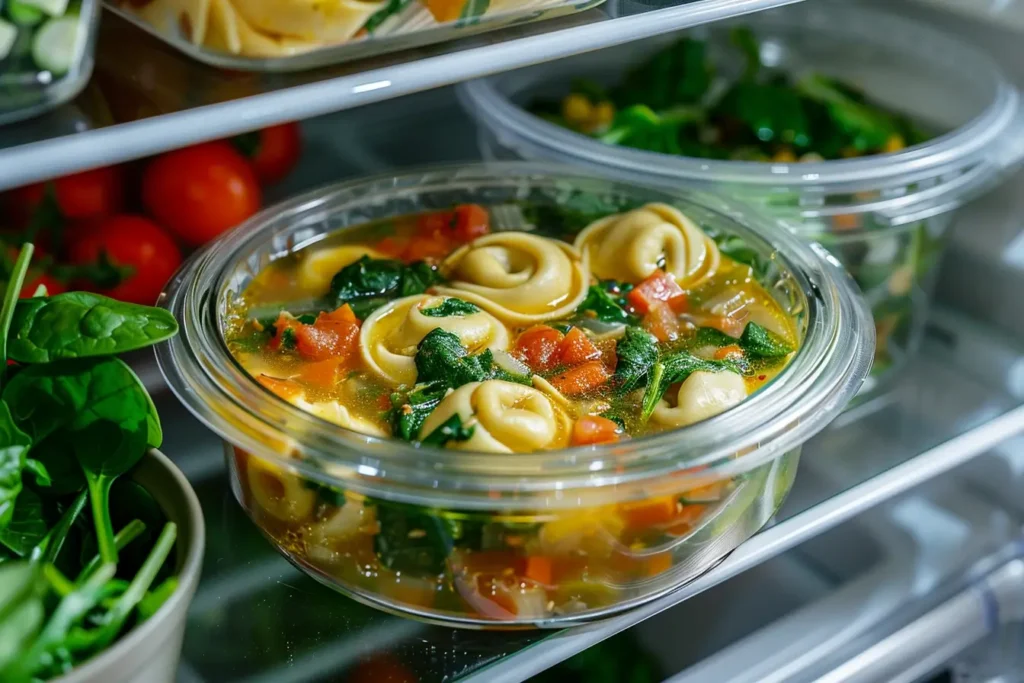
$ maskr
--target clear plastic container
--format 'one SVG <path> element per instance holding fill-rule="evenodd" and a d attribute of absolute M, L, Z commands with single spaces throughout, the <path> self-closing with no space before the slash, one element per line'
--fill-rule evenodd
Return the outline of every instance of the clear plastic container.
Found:
<path fill-rule="evenodd" d="M 951 37 L 906 19 L 835 3 L 802 3 L 790 7 L 699 27 L 685 35 L 706 39 L 714 62 L 726 71 L 743 69 L 736 50 L 729 45 L 729 32 L 735 25 L 749 26 L 761 41 L 762 61 L 795 72 L 812 70 L 861 86 L 872 100 L 906 114 L 932 130 L 949 132 L 897 153 L 818 163 L 765 163 L 687 158 L 607 145 L 534 116 L 522 108 L 538 97 L 553 98 L 567 94 L 572 78 L 589 78 L 607 85 L 617 82 L 629 67 L 681 37 L 677 33 L 462 84 L 458 92 L 463 105 L 479 124 L 479 143 L 485 158 L 549 160 L 581 166 L 619 179 L 662 186 L 708 188 L 763 206 L 799 235 L 824 244 L 839 258 L 861 287 L 875 317 L 879 345 L 869 388 L 892 378 L 920 343 L 937 270 L 957 207 L 989 188 L 1022 157 L 1024 134 L 1019 93 L 985 55 Z"/>
<path fill-rule="evenodd" d="M 263 72 L 294 72 L 332 65 L 460 38 L 516 24 L 571 14 L 598 6 L 605 0 L 467 0 L 460 2 L 453 15 L 444 5 L 455 7 L 454 0 L 343 0 L 330 7 L 314 4 L 271 16 L 259 16 L 264 9 L 258 3 L 246 2 L 249 20 L 263 21 L 265 28 L 260 30 L 247 22 L 238 6 L 242 0 L 216 0 L 206 3 L 182 3 L 177 0 L 125 0 L 105 3 L 108 9 L 199 62 L 226 69 Z M 336 18 L 328 15 L 336 9 Z"/>
<path fill-rule="evenodd" d="M 158 348 L 158 362 L 172 390 L 195 415 L 224 438 L 235 496 L 279 551 L 317 579 L 367 604 L 409 616 L 469 627 L 556 627 L 603 617 L 662 595 L 699 575 L 765 524 L 780 505 L 793 482 L 801 444 L 839 413 L 866 378 L 873 346 L 871 320 L 849 279 L 822 248 L 802 242 L 747 209 L 701 193 L 666 192 L 577 174 L 568 169 L 519 163 L 455 167 L 349 182 L 315 191 L 267 210 L 196 255 L 172 280 L 162 301 L 182 323 L 182 335 Z M 616 201 L 673 203 L 707 230 L 724 237 L 739 237 L 767 261 L 763 284 L 798 323 L 801 346 L 781 375 L 733 409 L 690 427 L 608 445 L 504 456 L 414 447 L 404 442 L 359 434 L 327 423 L 264 390 L 232 358 L 221 333 L 232 302 L 267 264 L 344 229 L 375 219 L 472 202 L 494 207 L 510 202 L 555 205 L 575 190 Z M 377 557 L 383 541 L 391 552 L 438 552 L 436 568 L 420 574 L 391 570 Z M 544 567 L 528 569 L 538 554 L 556 559 Z M 668 502 L 668 517 L 648 516 L 653 507 Z M 639 532 L 646 542 L 631 543 Z"/>
<path fill-rule="evenodd" d="M 93 71 L 95 44 L 100 12 L 100 0 L 83 0 L 71 4 L 63 14 L 66 19 L 77 18 L 76 43 L 70 47 L 64 44 L 70 33 L 58 29 L 51 34 L 53 47 L 59 51 L 67 50 L 67 54 L 62 54 L 59 61 L 66 61 L 67 70 L 59 73 L 43 68 L 35 59 L 33 50 L 37 34 L 61 16 L 51 17 L 29 6 L 28 12 L 39 12 L 27 22 L 32 25 L 18 25 L 11 20 L 9 3 L 0 3 L 0 17 L 17 31 L 10 52 L 0 63 L 0 125 L 37 116 L 66 102 L 78 95 L 87 83 Z"/>

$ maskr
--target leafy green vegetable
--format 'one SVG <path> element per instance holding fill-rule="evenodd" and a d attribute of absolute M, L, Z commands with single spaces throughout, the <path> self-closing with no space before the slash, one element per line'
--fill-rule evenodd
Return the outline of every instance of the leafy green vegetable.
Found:
<path fill-rule="evenodd" d="M 393 435 L 407 441 L 412 441 L 417 439 L 423 423 L 444 397 L 448 387 L 442 382 L 427 383 L 417 384 L 407 392 L 397 391 L 390 396 L 393 408 L 390 412 L 390 420 Z"/>
<path fill-rule="evenodd" d="M 755 80 L 761 69 L 760 46 L 752 31 L 747 27 L 735 27 L 730 32 L 730 42 L 742 52 L 746 60 L 745 69 L 742 78 L 745 80 Z"/>
<path fill-rule="evenodd" d="M 394 571 L 408 572 L 414 575 L 439 575 L 445 571 L 446 559 L 461 531 L 459 523 L 447 517 L 433 515 L 417 507 L 378 502 L 376 506 L 377 519 L 380 525 L 380 531 L 374 538 L 375 551 L 382 565 Z"/>
<path fill-rule="evenodd" d="M 28 557 L 34 548 L 42 542 L 46 535 L 48 528 L 43 511 L 43 502 L 39 495 L 33 489 L 25 489 L 20 492 L 15 503 L 11 519 L 5 527 L 0 529 L 0 543 L 20 557 Z"/>
<path fill-rule="evenodd" d="M 878 108 L 866 104 L 860 94 L 834 80 L 819 74 L 811 74 L 796 82 L 795 90 L 805 97 L 826 107 L 834 122 L 838 127 L 850 140 L 850 145 L 861 153 L 882 148 L 890 137 L 900 132 L 894 117 Z"/>
<path fill-rule="evenodd" d="M 472 438 L 475 429 L 475 425 L 464 426 L 461 418 L 459 414 L 455 413 L 444 422 L 432 431 L 422 439 L 422 444 L 441 448 L 451 441 L 466 441 Z"/>
<path fill-rule="evenodd" d="M 577 309 L 577 313 L 592 312 L 594 318 L 603 322 L 614 323 L 620 322 L 627 323 L 634 321 L 634 317 L 629 314 L 623 307 L 607 290 L 607 282 L 600 285 L 591 285 L 586 296 Z M 619 283 L 611 283 L 613 287 Z"/>
<path fill-rule="evenodd" d="M 363 26 L 367 33 L 372 35 L 377 28 L 387 19 L 397 14 L 407 7 L 413 0 L 389 0 L 386 5 L 372 15 Z"/>
<path fill-rule="evenodd" d="M 642 400 L 641 417 L 641 422 L 646 422 L 662 397 L 671 385 L 685 381 L 692 373 L 700 371 L 710 372 L 737 371 L 736 365 L 727 361 L 719 361 L 707 360 L 697 357 L 685 351 L 677 351 L 663 356 L 655 365 Z"/>
<path fill-rule="evenodd" d="M 77 496 L 63 513 L 58 523 L 47 532 L 45 536 L 33 549 L 30 554 L 32 561 L 46 563 L 54 563 L 73 525 L 83 509 L 87 501 L 87 495 L 84 490 Z"/>
<path fill-rule="evenodd" d="M 739 340 L 739 344 L 749 358 L 782 358 L 793 352 L 794 348 L 776 334 L 755 323 L 749 322 Z"/>
<path fill-rule="evenodd" d="M 456 298 L 446 298 L 442 303 L 433 307 L 421 309 L 420 313 L 425 316 L 430 317 L 450 317 L 471 315 L 480 311 L 479 307 L 469 302 Z"/>
<path fill-rule="evenodd" d="M 767 275 L 770 269 L 770 261 L 764 258 L 760 253 L 750 246 L 739 236 L 719 235 L 714 238 L 720 252 L 737 262 L 750 266 L 756 279 L 763 280 Z"/>
<path fill-rule="evenodd" d="M 331 295 L 336 306 L 348 303 L 359 318 L 364 319 L 369 313 L 395 298 L 420 294 L 441 281 L 440 273 L 424 262 L 417 262 L 408 265 L 396 260 L 384 259 L 374 259 L 364 256 L 357 261 L 341 269 L 331 281 Z"/>
<path fill-rule="evenodd" d="M 543 204 L 536 202 L 525 203 L 521 208 L 525 221 L 535 227 L 536 233 L 558 238 L 570 238 L 594 221 L 607 215 L 636 208 L 643 203 L 618 197 L 600 196 L 593 193 L 575 189 L 570 189 L 565 196 L 560 196 L 557 204 Z"/>
<path fill-rule="evenodd" d="M 117 354 L 142 348 L 168 339 L 177 333 L 179 327 L 173 316 L 164 309 L 117 301 L 97 294 L 82 292 L 69 292 L 53 296 L 22 299 L 17 303 L 8 335 L 7 350 L 9 358 L 20 363 L 47 363 L 55 360 Z"/>
<path fill-rule="evenodd" d="M 606 144 L 616 144 L 659 153 L 678 155 L 684 154 L 681 144 L 681 132 L 684 127 L 702 121 L 704 115 L 701 109 L 694 107 L 678 107 L 657 113 L 645 104 L 636 104 L 617 112 L 610 128 L 598 138 Z"/>
<path fill-rule="evenodd" d="M 742 123 L 754 138 L 762 142 L 784 143 L 806 148 L 810 143 L 810 125 L 799 96 L 789 87 L 772 84 L 764 84 L 742 81 L 735 84 L 723 97 L 714 110 L 716 115 L 728 117 Z"/>
<path fill-rule="evenodd" d="M 8 335 L 21 289 L 29 266 L 34 247 L 30 244 L 25 244 L 18 256 L 4 292 L 2 307 L 0 305 L 0 380 L 4 379 L 7 371 L 8 349 Z"/>
<path fill-rule="evenodd" d="M 713 70 L 706 56 L 706 44 L 702 41 L 684 38 L 660 51 L 628 72 L 623 80 L 623 85 L 613 91 L 613 98 L 617 105 L 624 106 L 635 104 L 644 104 L 654 109 L 662 109 L 681 104 L 697 103 L 709 89 Z"/>
<path fill-rule="evenodd" d="M 27 455 L 31 441 L 30 437 L 19 429 L 15 424 L 6 403 L 0 400 L 0 530 L 4 529 L 12 519 L 17 498 L 22 489 L 22 473 L 26 465 Z"/>
<path fill-rule="evenodd" d="M 472 356 L 462 345 L 457 335 L 436 327 L 425 336 L 418 346 L 415 359 L 418 383 L 441 383 L 447 387 L 456 388 L 472 382 L 479 382 L 491 378 L 493 370 L 493 355 L 489 349 Z"/>
<path fill-rule="evenodd" d="M 140 621 L 144 621 L 154 615 L 162 606 L 174 593 L 177 589 L 178 585 L 178 578 L 173 576 L 167 578 L 155 588 L 149 591 L 138 604 L 138 613 Z"/>
<path fill-rule="evenodd" d="M 656 341 L 652 335 L 637 327 L 627 327 L 624 336 L 617 345 L 616 349 L 617 357 L 617 363 L 614 377 L 618 384 L 618 389 L 622 394 L 644 385 L 658 360 L 658 351 Z"/>

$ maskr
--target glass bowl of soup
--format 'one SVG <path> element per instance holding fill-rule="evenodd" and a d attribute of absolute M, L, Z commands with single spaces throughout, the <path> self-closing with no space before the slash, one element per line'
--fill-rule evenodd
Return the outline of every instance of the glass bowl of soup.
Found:
<path fill-rule="evenodd" d="M 172 280 L 162 300 L 182 323 L 183 335 L 158 349 L 158 361 L 171 389 L 196 416 L 223 437 L 234 495 L 269 540 L 291 561 L 324 583 L 364 603 L 404 615 L 468 628 L 557 627 L 597 619 L 659 597 L 699 575 L 768 522 L 792 486 L 801 444 L 837 415 L 861 386 L 874 348 L 871 319 L 850 280 L 823 248 L 803 243 L 746 207 L 708 194 L 669 192 L 589 176 L 558 166 L 511 163 L 449 167 L 341 183 L 268 209 L 195 256 Z"/>

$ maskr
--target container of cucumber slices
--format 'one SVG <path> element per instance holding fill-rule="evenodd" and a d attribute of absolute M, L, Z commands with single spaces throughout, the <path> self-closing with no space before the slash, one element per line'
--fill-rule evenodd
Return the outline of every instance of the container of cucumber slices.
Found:
<path fill-rule="evenodd" d="M 0 0 L 0 125 L 41 114 L 75 97 L 86 84 L 92 71 L 95 37 L 100 8 L 98 0 Z"/>

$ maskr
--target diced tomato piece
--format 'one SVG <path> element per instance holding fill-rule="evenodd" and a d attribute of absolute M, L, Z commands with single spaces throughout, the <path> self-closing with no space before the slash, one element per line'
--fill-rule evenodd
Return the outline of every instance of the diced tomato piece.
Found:
<path fill-rule="evenodd" d="M 715 350 L 714 358 L 718 360 L 722 360 L 730 357 L 743 356 L 743 350 L 737 344 L 731 344 Z"/>
<path fill-rule="evenodd" d="M 455 247 L 452 241 L 440 234 L 425 236 L 413 238 L 402 253 L 402 260 L 409 262 L 428 260 L 440 260 L 449 254 Z"/>
<path fill-rule="evenodd" d="M 677 339 L 680 334 L 680 325 L 678 317 L 668 304 L 660 301 L 654 301 L 641 322 L 642 327 L 651 333 L 661 342 L 668 342 Z"/>
<path fill-rule="evenodd" d="M 321 315 L 313 325 L 301 325 L 295 329 L 296 348 L 300 355 L 309 360 L 319 361 L 331 358 L 346 358 L 356 351 L 358 341 L 359 325 L 349 322 L 333 320 L 327 315 Z"/>
<path fill-rule="evenodd" d="M 524 577 L 544 586 L 552 585 L 553 572 L 552 559 L 542 556 L 530 556 L 526 558 L 526 565 Z"/>
<path fill-rule="evenodd" d="M 587 393 L 605 384 L 610 376 L 602 362 L 598 361 L 590 361 L 574 367 L 550 379 L 550 383 L 563 394 L 567 396 L 574 396 Z"/>
<path fill-rule="evenodd" d="M 347 359 L 343 357 L 332 357 L 324 360 L 303 364 L 299 369 L 298 376 L 303 382 L 327 389 L 333 388 L 339 380 L 339 372 Z"/>
<path fill-rule="evenodd" d="M 644 315 L 651 309 L 655 302 L 666 302 L 672 310 L 678 313 L 687 309 L 687 296 L 683 289 L 678 285 L 673 277 L 661 270 L 657 270 L 646 279 L 631 290 L 627 296 L 628 302 L 640 315 Z"/>
<path fill-rule="evenodd" d="M 657 576 L 667 571 L 672 567 L 673 561 L 672 552 L 665 551 L 646 558 L 645 563 L 646 574 L 652 577 Z"/>
<path fill-rule="evenodd" d="M 460 242 L 469 242 L 490 232 L 489 215 L 485 208 L 477 204 L 464 204 L 456 207 L 453 231 L 453 237 Z"/>
<path fill-rule="evenodd" d="M 444 235 L 452 230 L 455 220 L 455 216 L 454 212 L 448 211 L 436 211 L 419 216 L 417 220 L 417 234 L 423 237 L 433 237 L 437 235 Z"/>
<path fill-rule="evenodd" d="M 564 337 L 562 333 L 551 327 L 543 325 L 538 325 L 530 328 L 521 333 L 515 343 L 515 355 L 524 361 L 532 370 L 536 372 L 552 369 L 558 364 L 559 360 L 560 345 Z"/>
<path fill-rule="evenodd" d="M 598 360 L 601 356 L 601 352 L 580 328 L 572 327 L 561 342 L 559 354 L 561 364 L 576 365 L 591 360 Z"/>
<path fill-rule="evenodd" d="M 400 258 L 404 252 L 407 246 L 404 242 L 400 242 L 392 237 L 385 237 L 374 246 L 374 250 L 392 258 Z"/>
<path fill-rule="evenodd" d="M 583 416 L 575 423 L 572 434 L 572 445 L 588 445 L 615 442 L 619 440 L 619 425 L 610 419 L 598 416 Z"/>
<path fill-rule="evenodd" d="M 286 330 L 295 330 L 303 325 L 286 313 L 282 312 L 274 324 L 275 334 L 269 343 L 269 347 L 273 350 L 277 350 L 281 348 Z"/>
<path fill-rule="evenodd" d="M 674 496 L 664 496 L 647 500 L 623 503 L 619 508 L 619 513 L 627 522 L 628 527 L 634 530 L 644 530 L 654 526 L 665 524 L 674 521 L 678 515 L 681 507 Z"/>
<path fill-rule="evenodd" d="M 359 322 L 350 305 L 346 303 L 332 312 L 322 313 L 318 316 L 318 320 L 323 320 L 333 322 L 353 323 L 356 324 Z"/>
<path fill-rule="evenodd" d="M 260 384 L 276 395 L 287 400 L 295 398 L 303 394 L 302 387 L 292 380 L 275 378 L 262 373 L 257 379 Z"/>

